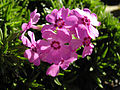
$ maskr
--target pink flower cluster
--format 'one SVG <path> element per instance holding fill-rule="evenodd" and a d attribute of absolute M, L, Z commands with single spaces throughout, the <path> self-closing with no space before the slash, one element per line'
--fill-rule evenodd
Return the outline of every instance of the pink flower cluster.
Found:
<path fill-rule="evenodd" d="M 77 49 L 82 46 L 84 46 L 84 51 L 83 49 L 82 56 L 83 58 L 87 56 L 87 55 L 91 55 L 93 50 L 94 46 L 91 42 L 91 39 L 94 39 L 99 36 L 99 32 L 98 31 L 95 27 L 100 25 L 100 22 L 97 21 L 97 17 L 96 14 L 90 12 L 90 10 L 86 8 L 82 10 L 78 9 L 69 10 L 68 7 L 66 10 L 64 7 L 60 9 L 59 10 L 55 9 L 49 14 L 46 16 L 46 20 L 50 23 L 52 24 L 48 25 L 44 25 L 41 31 L 42 35 L 42 39 L 36 41 L 35 38 L 34 33 L 30 31 L 28 31 L 27 30 L 31 28 L 35 29 L 39 29 L 40 28 L 34 25 L 35 24 L 36 24 L 40 18 L 40 14 L 38 13 L 36 8 L 30 15 L 30 21 L 27 23 L 23 23 L 22 26 L 22 34 L 20 39 L 22 40 L 23 45 L 24 45 L 30 48 L 26 50 L 25 49 L 24 57 L 28 58 L 29 62 L 35 64 L 33 65 L 39 66 L 41 61 L 46 62 L 52 64 L 48 69 L 46 73 L 47 75 L 51 75 L 53 77 L 57 76 L 59 72 L 59 68 L 61 68 L 64 70 L 66 70 L 69 66 L 69 64 L 75 62 L 73 61 L 77 60 L 77 56 L 76 49 Z M 25 35 L 25 34 L 27 32 L 29 37 L 30 37 L 30 41 Z"/>

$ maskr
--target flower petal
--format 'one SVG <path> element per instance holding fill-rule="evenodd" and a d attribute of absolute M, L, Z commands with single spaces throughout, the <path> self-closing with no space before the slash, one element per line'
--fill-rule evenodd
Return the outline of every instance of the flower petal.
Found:
<path fill-rule="evenodd" d="M 27 23 L 23 23 L 22 26 L 22 31 L 26 31 L 27 30 L 27 26 L 28 24 Z"/>
<path fill-rule="evenodd" d="M 57 13 L 58 11 L 59 10 L 55 9 L 51 12 L 51 16 L 52 15 L 55 17 L 57 17 Z"/>
<path fill-rule="evenodd" d="M 46 16 L 46 20 L 51 23 L 54 24 L 55 24 L 55 17 L 53 15 L 49 14 Z"/>
<path fill-rule="evenodd" d="M 85 46 L 82 54 L 82 58 L 86 57 L 87 55 L 91 55 L 94 47 L 93 44 L 91 44 L 91 42 L 89 46 Z"/>
<path fill-rule="evenodd" d="M 62 9 L 64 8 L 62 8 L 58 10 L 57 15 L 57 19 L 63 18 L 61 17 L 62 13 Z"/>
<path fill-rule="evenodd" d="M 27 37 L 26 36 L 22 36 L 22 40 L 21 38 L 23 45 L 24 45 L 28 47 L 31 47 L 31 43 Z"/>
<path fill-rule="evenodd" d="M 51 30 L 44 30 L 42 33 L 42 38 L 49 40 L 53 38 L 56 38 L 56 33 Z"/>
<path fill-rule="evenodd" d="M 75 35 L 76 31 L 75 30 L 76 25 L 74 25 L 69 29 L 70 31 L 70 33 Z"/>
<path fill-rule="evenodd" d="M 78 20 L 78 18 L 74 15 L 67 17 L 65 21 L 66 25 L 72 26 L 76 24 L 77 24 Z"/>
<path fill-rule="evenodd" d="M 32 13 L 31 11 L 30 18 L 34 18 L 35 15 L 37 11 L 37 9 L 35 9 Z"/>
<path fill-rule="evenodd" d="M 34 16 L 34 18 L 32 18 L 32 24 L 36 24 L 40 18 L 40 14 L 38 13 L 37 12 Z"/>
<path fill-rule="evenodd" d="M 37 62 L 36 60 L 40 60 L 39 55 L 39 54 L 33 51 L 31 50 L 33 49 L 27 49 L 26 51 L 25 49 L 24 56 L 26 59 L 27 57 L 30 63 L 34 63 L 34 61 Z M 37 66 L 37 63 L 36 64 Z M 39 63 L 38 62 L 38 64 L 39 64 Z"/>
<path fill-rule="evenodd" d="M 82 41 L 79 39 L 72 39 L 70 43 L 70 45 L 73 51 L 77 49 L 83 45 Z"/>
<path fill-rule="evenodd" d="M 25 49 L 24 56 L 26 58 L 31 59 L 32 58 L 32 54 L 31 49 L 27 49 L 26 51 Z"/>
<path fill-rule="evenodd" d="M 78 13 L 78 11 L 74 9 L 70 11 L 70 16 L 73 15 L 77 16 L 78 17 L 82 16 Z"/>
<path fill-rule="evenodd" d="M 70 10 L 67 8 L 66 10 L 63 6 L 62 11 L 62 15 L 61 15 L 63 20 L 65 20 L 66 19 L 68 15 Z"/>
<path fill-rule="evenodd" d="M 88 37 L 88 31 L 87 33 L 88 30 L 86 26 L 82 24 L 79 24 L 76 30 L 77 34 L 78 32 L 78 36 L 81 40 L 81 41 L 86 37 Z"/>
<path fill-rule="evenodd" d="M 91 12 L 88 8 L 84 8 L 83 11 L 89 15 L 91 14 Z"/>
<path fill-rule="evenodd" d="M 47 55 L 47 57 L 46 58 L 49 63 L 53 63 L 58 64 L 61 60 L 61 55 L 59 50 L 55 50 L 51 49 Z"/>
<path fill-rule="evenodd" d="M 61 29 L 57 30 L 57 38 L 55 39 L 60 38 L 58 39 L 62 40 L 61 44 L 63 42 L 64 43 L 69 43 L 72 39 L 72 37 L 70 33 L 67 29 Z"/>
<path fill-rule="evenodd" d="M 59 49 L 59 54 L 62 59 L 67 60 L 69 57 L 70 59 L 71 54 L 71 50 L 72 51 L 70 46 L 68 45 L 62 45 L 60 51 Z"/>
<path fill-rule="evenodd" d="M 70 58 L 66 60 L 62 61 L 64 62 L 59 66 L 64 70 L 66 70 L 69 66 L 69 64 L 75 62 L 73 61 L 77 60 L 77 54 L 74 52 L 73 52 Z"/>
<path fill-rule="evenodd" d="M 30 31 L 28 31 L 28 34 L 31 40 L 31 43 L 36 46 L 36 43 L 34 33 Z"/>
<path fill-rule="evenodd" d="M 78 17 L 82 15 L 86 15 L 86 13 L 82 10 L 81 10 L 78 8 L 76 8 L 75 11 L 79 12 L 75 14 L 79 16 Z"/>
<path fill-rule="evenodd" d="M 42 27 L 41 32 L 43 32 L 45 30 L 50 30 L 48 29 L 54 30 L 55 29 L 53 24 L 49 25 L 45 25 Z"/>
<path fill-rule="evenodd" d="M 54 65 L 51 65 L 48 69 L 46 73 L 46 75 L 51 75 L 53 77 L 57 76 L 59 72 L 59 65 L 52 64 Z"/>
<path fill-rule="evenodd" d="M 35 66 L 39 66 L 40 64 L 40 58 L 39 58 L 35 60 L 34 59 L 33 63 Z"/>
<path fill-rule="evenodd" d="M 94 38 L 99 36 L 99 33 L 97 29 L 91 25 L 89 25 L 88 33 L 91 38 L 94 39 L 96 39 Z"/>
<path fill-rule="evenodd" d="M 95 13 L 92 13 L 91 16 L 91 24 L 95 26 L 100 26 L 101 24 L 98 20 L 97 22 L 97 17 Z"/>

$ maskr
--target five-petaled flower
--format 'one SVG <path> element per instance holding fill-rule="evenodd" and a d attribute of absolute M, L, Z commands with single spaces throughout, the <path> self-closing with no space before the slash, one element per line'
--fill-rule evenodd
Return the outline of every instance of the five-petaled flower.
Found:
<path fill-rule="evenodd" d="M 99 36 L 99 32 L 98 31 L 94 26 L 99 26 L 101 24 L 98 20 L 97 22 L 97 17 L 95 13 L 92 13 L 92 15 L 90 10 L 86 8 L 82 10 L 81 10 L 79 8 L 71 10 L 70 14 L 71 16 L 74 15 L 78 18 L 78 22 L 77 25 L 74 26 L 74 28 L 70 29 L 75 32 L 76 35 L 77 33 L 80 29 L 78 29 L 79 24 L 81 24 L 85 25 L 86 29 L 87 27 L 87 32 L 89 36 L 93 39 L 96 39 L 94 38 Z"/>
<path fill-rule="evenodd" d="M 24 36 L 24 35 L 28 29 L 32 28 L 35 29 L 40 29 L 38 28 L 40 27 L 33 25 L 37 23 L 40 18 L 40 14 L 38 12 L 37 14 L 37 9 L 35 9 L 30 15 L 30 21 L 27 23 L 23 23 L 22 26 L 22 31 L 21 32 L 22 34 L 20 38 L 22 41 L 22 39 Z"/>
<path fill-rule="evenodd" d="M 24 57 L 28 58 L 29 62 L 33 63 L 34 65 L 39 66 L 40 64 L 40 53 L 37 47 L 37 45 L 40 41 L 39 39 L 36 43 L 34 33 L 30 31 L 28 31 L 28 34 L 31 40 L 31 43 L 29 40 L 25 35 L 22 40 L 22 41 L 24 45 L 30 48 L 30 49 L 25 50 Z"/>
<path fill-rule="evenodd" d="M 46 19 L 50 24 L 51 22 L 51 25 L 47 25 L 43 26 L 42 30 L 41 31 L 41 32 L 47 29 L 56 30 L 56 28 L 63 29 L 64 27 L 64 29 L 72 27 L 74 24 L 77 24 L 78 19 L 75 15 L 69 16 L 68 17 L 70 10 L 67 8 L 66 10 L 64 7 L 60 9 L 59 10 L 55 9 L 50 13 L 52 14 L 48 14 L 46 17 Z"/>
<path fill-rule="evenodd" d="M 71 40 L 70 46 L 71 45 L 73 50 L 75 50 L 82 46 L 83 45 L 84 45 L 84 49 L 82 55 L 83 58 L 88 55 L 91 55 L 93 50 L 94 46 L 91 42 L 91 38 L 88 34 L 87 32 L 87 28 L 82 24 L 81 24 L 77 27 L 81 29 L 79 30 L 78 35 L 78 39 L 75 39 Z"/>
<path fill-rule="evenodd" d="M 63 70 L 66 70 L 69 66 L 69 64 L 75 62 L 73 61 L 77 60 L 77 54 L 74 52 L 73 52 L 70 58 L 66 60 L 61 60 L 58 64 L 54 64 L 49 67 L 46 73 L 47 75 L 51 75 L 53 77 L 57 76 L 59 72 L 59 70 L 60 66 Z"/>
<path fill-rule="evenodd" d="M 40 14 L 38 12 L 37 14 L 37 9 L 35 9 L 30 15 L 30 21 L 27 23 L 23 23 L 22 26 L 22 32 L 23 32 L 31 28 L 36 29 L 40 29 L 38 27 L 33 24 L 36 24 L 40 18 Z"/>
<path fill-rule="evenodd" d="M 53 63 L 58 64 L 62 59 L 66 59 L 65 60 L 69 58 L 70 58 L 71 52 L 72 54 L 71 50 L 71 46 L 69 45 L 65 45 L 65 44 L 70 42 L 72 38 L 68 32 L 66 31 L 68 30 L 57 30 L 56 34 L 54 31 L 50 30 L 44 30 L 42 33 L 42 35 L 43 39 L 46 39 L 44 40 L 41 40 L 39 44 L 40 50 L 42 53 L 42 60 L 47 62 L 51 64 Z"/>

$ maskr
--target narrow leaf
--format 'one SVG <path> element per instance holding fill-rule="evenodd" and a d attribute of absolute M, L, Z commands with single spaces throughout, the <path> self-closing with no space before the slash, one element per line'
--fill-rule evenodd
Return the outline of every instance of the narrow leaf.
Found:
<path fill-rule="evenodd" d="M 4 41 L 6 39 L 7 35 L 7 27 L 5 23 L 4 30 Z"/>
<path fill-rule="evenodd" d="M 6 44 L 4 46 L 4 52 L 6 55 L 8 48 L 8 42 L 6 42 Z"/>
<path fill-rule="evenodd" d="M 59 78 L 55 78 L 54 81 L 57 85 L 61 86 L 62 85 L 58 79 Z"/>
<path fill-rule="evenodd" d="M 3 33 L 0 27 L 0 41 L 4 40 L 3 39 Z"/>
<path fill-rule="evenodd" d="M 104 52 L 102 56 L 102 58 L 106 58 L 105 57 L 108 51 L 108 47 L 107 47 Z"/>

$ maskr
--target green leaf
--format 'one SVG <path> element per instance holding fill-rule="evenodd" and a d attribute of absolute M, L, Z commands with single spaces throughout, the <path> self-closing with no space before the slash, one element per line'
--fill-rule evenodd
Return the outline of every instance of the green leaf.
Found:
<path fill-rule="evenodd" d="M 8 42 L 6 42 L 4 46 L 4 52 L 6 55 L 8 48 Z"/>
<path fill-rule="evenodd" d="M 54 80 L 55 83 L 60 86 L 62 85 L 58 79 L 57 76 Z"/>
<path fill-rule="evenodd" d="M 96 78 L 98 86 L 101 88 L 103 88 L 103 84 L 102 86 L 101 81 L 99 77 L 97 77 L 97 80 Z"/>
<path fill-rule="evenodd" d="M 106 58 L 105 57 L 108 51 L 108 47 L 107 47 L 102 55 L 102 58 Z"/>
<path fill-rule="evenodd" d="M 19 56 L 17 56 L 19 59 L 24 60 L 29 60 L 27 58 Z"/>
<path fill-rule="evenodd" d="M 120 56 L 118 52 L 117 55 L 119 60 L 120 60 Z"/>
<path fill-rule="evenodd" d="M 5 41 L 7 37 L 7 25 L 5 23 L 4 30 L 4 35 L 3 36 Z"/>
<path fill-rule="evenodd" d="M 103 85 L 102 84 L 98 84 L 99 87 L 102 88 L 103 88 Z"/>
<path fill-rule="evenodd" d="M 4 45 L 3 44 L 3 43 L 4 42 L 0 41 L 0 45 Z M 1 46 L 0 47 L 1 49 Z"/>
<path fill-rule="evenodd" d="M 63 70 L 66 72 L 71 72 L 71 70 Z"/>
<path fill-rule="evenodd" d="M 9 20 L 11 16 L 10 15 L 10 8 L 11 10 L 10 4 L 7 8 L 6 13 L 7 11 L 6 18 L 7 22 Z"/>
<path fill-rule="evenodd" d="M 97 77 L 97 83 L 101 83 L 101 81 L 99 77 Z"/>
<path fill-rule="evenodd" d="M 78 59 L 82 58 L 82 55 L 78 55 Z"/>
<path fill-rule="evenodd" d="M 71 5 L 72 1 L 73 0 L 68 0 L 68 5 Z"/>
<path fill-rule="evenodd" d="M 97 40 L 105 39 L 109 37 L 107 36 L 101 36 L 97 37 Z"/>
<path fill-rule="evenodd" d="M 0 41 L 4 40 L 3 39 L 3 33 L 0 27 Z"/>
<path fill-rule="evenodd" d="M 57 74 L 63 76 L 65 74 L 63 73 L 59 73 Z"/>

